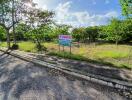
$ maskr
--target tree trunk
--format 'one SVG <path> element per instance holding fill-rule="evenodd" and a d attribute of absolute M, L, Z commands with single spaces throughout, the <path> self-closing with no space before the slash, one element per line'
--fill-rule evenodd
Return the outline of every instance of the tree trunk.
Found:
<path fill-rule="evenodd" d="M 116 45 L 118 45 L 118 40 L 116 40 Z"/>
<path fill-rule="evenodd" d="M 10 49 L 11 47 L 10 42 L 10 38 L 9 29 L 6 29 L 7 35 L 7 48 Z"/>
<path fill-rule="evenodd" d="M 14 25 L 15 18 L 14 5 L 14 0 L 12 0 L 12 17 L 13 29 L 13 38 L 14 36 L 13 40 L 14 44 L 16 44 L 16 40 L 15 27 L 15 23 Z"/>

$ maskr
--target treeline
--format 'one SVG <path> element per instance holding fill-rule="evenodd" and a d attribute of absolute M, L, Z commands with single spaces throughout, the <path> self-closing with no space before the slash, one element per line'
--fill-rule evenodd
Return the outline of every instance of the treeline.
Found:
<path fill-rule="evenodd" d="M 71 26 L 63 25 L 60 26 L 50 25 L 43 26 L 39 28 L 34 30 L 29 26 L 25 24 L 22 23 L 17 25 L 16 30 L 16 37 L 17 41 L 35 40 L 36 36 L 34 35 L 37 34 L 37 37 L 43 41 L 53 41 L 57 40 L 59 35 L 64 34 L 71 35 L 73 36 L 73 40 L 79 42 L 83 42 L 88 43 L 95 42 L 99 40 L 101 40 L 111 42 L 115 42 L 117 45 L 119 42 L 123 42 L 126 43 L 132 41 L 132 19 L 129 19 L 121 20 L 113 18 L 108 25 L 102 26 L 96 26 L 84 28 L 85 27 L 77 28 L 72 28 Z M 5 30 L 1 27 L 0 28 L 0 40 L 5 41 L 6 39 L 6 34 Z M 13 40 L 13 34 L 11 31 L 11 40 Z M 33 32 L 36 31 L 36 33 Z"/>
<path fill-rule="evenodd" d="M 132 19 L 118 20 L 120 19 L 112 18 L 108 25 L 102 26 L 98 26 L 83 28 L 77 28 L 73 29 L 72 34 L 74 38 L 78 41 L 87 42 L 96 42 L 97 40 L 101 40 L 111 42 L 115 42 L 117 44 L 120 42 L 128 43 L 128 42 L 132 41 Z"/>

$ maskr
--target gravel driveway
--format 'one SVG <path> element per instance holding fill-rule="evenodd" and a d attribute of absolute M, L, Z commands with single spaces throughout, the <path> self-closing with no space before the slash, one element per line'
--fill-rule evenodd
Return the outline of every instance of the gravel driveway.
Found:
<path fill-rule="evenodd" d="M 101 86 L 97 84 L 89 82 L 86 82 L 72 78 L 68 77 L 64 77 L 64 75 L 60 74 L 54 72 L 54 70 L 49 70 L 45 68 L 38 66 L 32 64 L 21 60 L 10 56 L 5 54 L 6 55 L 1 55 L 1 52 L 0 54 L 0 100 L 126 100 L 125 98 L 119 95 L 119 93 L 115 92 L 116 90 L 103 86 Z M 52 73 L 53 71 L 54 73 L 54 74 Z"/>

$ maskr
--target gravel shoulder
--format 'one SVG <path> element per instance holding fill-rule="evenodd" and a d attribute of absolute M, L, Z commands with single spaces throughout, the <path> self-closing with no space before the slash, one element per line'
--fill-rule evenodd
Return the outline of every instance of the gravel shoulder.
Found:
<path fill-rule="evenodd" d="M 53 71 L 55 70 L 49 70 L 45 68 L 35 65 L 32 64 L 13 57 L 5 54 L 6 55 L 1 55 L 1 52 L 0 55 L 0 100 L 127 100 L 127 98 L 123 96 L 120 95 L 120 92 L 114 89 L 109 88 L 105 86 L 101 86 L 101 85 L 89 82 L 86 82 L 82 80 L 77 80 L 77 79 L 65 76 L 63 74 L 56 72 Z"/>

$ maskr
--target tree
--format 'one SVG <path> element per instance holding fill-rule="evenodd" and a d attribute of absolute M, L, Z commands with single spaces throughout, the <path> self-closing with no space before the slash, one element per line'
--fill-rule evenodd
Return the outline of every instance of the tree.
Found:
<path fill-rule="evenodd" d="M 122 21 L 123 28 L 122 28 L 124 32 L 125 35 L 124 40 L 126 42 L 128 42 L 132 40 L 132 19 L 127 19 Z"/>
<path fill-rule="evenodd" d="M 122 9 L 122 13 L 124 16 L 131 17 L 132 15 L 132 0 L 120 0 L 120 2 Z"/>
<path fill-rule="evenodd" d="M 60 35 L 64 34 L 62 35 L 70 35 L 69 29 L 72 27 L 68 25 L 63 25 L 65 24 L 61 25 L 57 25 L 55 28 L 56 34 Z"/>
<path fill-rule="evenodd" d="M 44 38 L 43 39 L 44 41 L 48 41 L 48 42 L 53 40 L 53 38 L 54 40 L 56 36 L 54 35 L 56 35 L 52 26 L 48 25 L 41 27 L 41 31 L 43 35 Z"/>
<path fill-rule="evenodd" d="M 26 14 L 26 19 L 27 17 L 26 24 L 30 26 L 31 28 L 27 33 L 27 34 L 30 38 L 31 39 L 36 43 L 37 50 L 40 51 L 45 50 L 46 48 L 42 46 L 42 41 L 43 43 L 44 36 L 43 31 L 44 33 L 46 29 L 47 31 L 46 27 L 47 28 L 46 26 L 52 23 L 52 18 L 54 14 L 53 12 L 49 11 L 44 11 L 40 9 L 34 8 L 36 7 L 33 7 L 29 8 Z"/>
<path fill-rule="evenodd" d="M 0 3 L 0 26 L 1 26 L 6 30 L 7 36 L 7 44 L 9 49 L 10 47 L 10 40 L 9 31 L 12 26 L 13 25 L 9 25 L 11 21 L 10 22 L 8 17 L 7 19 L 8 14 L 12 13 L 11 12 L 11 8 L 9 6 L 9 2 L 7 1 L 1 0 Z M 9 23 L 8 24 L 8 22 L 9 22 Z"/>
<path fill-rule="evenodd" d="M 100 36 L 100 38 L 106 40 L 115 42 L 117 45 L 119 41 L 120 42 L 128 42 L 132 40 L 132 19 L 127 19 L 121 20 L 113 18 L 112 20 L 111 18 L 111 21 L 108 25 L 101 27 Z"/>
<path fill-rule="evenodd" d="M 98 39 L 99 32 L 99 28 L 96 26 L 92 27 L 90 27 L 86 28 L 87 36 L 90 42 L 95 42 L 96 40 L 97 37 Z"/>
<path fill-rule="evenodd" d="M 23 14 L 22 13 L 24 12 L 25 8 L 24 2 L 21 0 L 1 0 L 0 3 L 0 26 L 1 26 L 6 30 L 7 36 L 7 41 L 8 49 L 9 49 L 11 48 L 10 43 L 10 35 L 9 31 L 13 28 L 14 37 L 14 41 L 16 44 L 15 35 L 15 25 L 20 22 L 23 16 L 22 16 Z"/>
<path fill-rule="evenodd" d="M 86 34 L 87 36 L 85 29 L 86 28 L 75 28 L 74 30 L 73 28 L 72 35 L 74 39 L 75 37 L 75 40 L 79 42 L 79 41 L 83 41 L 84 42 L 87 38 Z"/>
<path fill-rule="evenodd" d="M 107 30 L 105 29 L 109 26 L 107 25 L 101 25 L 103 26 L 99 26 L 99 34 L 98 38 L 102 40 L 105 40 L 107 37 L 107 35 L 104 30 Z"/>
<path fill-rule="evenodd" d="M 105 28 L 103 33 L 107 34 L 107 35 L 106 39 L 110 41 L 114 41 L 117 45 L 120 41 L 123 41 L 125 39 L 126 35 L 125 31 L 124 30 L 124 24 L 123 26 L 124 22 L 123 24 L 122 21 L 115 18 L 111 19 L 111 20 L 110 24 L 106 27 Z"/>
<path fill-rule="evenodd" d="M 29 29 L 30 31 L 30 26 L 25 24 L 26 23 L 20 23 L 16 25 L 16 31 L 15 29 L 16 33 L 15 31 L 16 37 L 16 39 L 19 41 L 24 40 L 28 40 L 28 37 L 26 35 L 26 31 L 27 33 Z"/>

